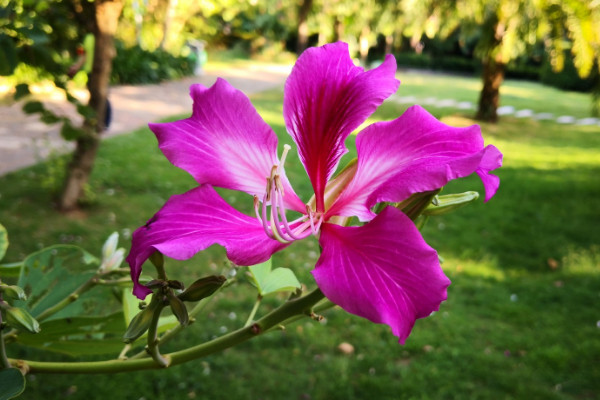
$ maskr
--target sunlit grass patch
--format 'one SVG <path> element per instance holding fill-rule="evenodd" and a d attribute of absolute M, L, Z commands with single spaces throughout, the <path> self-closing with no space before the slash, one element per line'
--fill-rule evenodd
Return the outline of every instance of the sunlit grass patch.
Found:
<path fill-rule="evenodd" d="M 452 281 L 447 300 L 433 316 L 418 321 L 406 345 L 400 347 L 388 327 L 374 324 L 336 309 L 326 313 L 323 323 L 306 320 L 224 352 L 170 370 L 95 377 L 93 387 L 88 376 L 34 376 L 23 399 L 54 398 L 69 392 L 72 399 L 106 398 L 159 399 L 197 398 L 222 399 L 444 399 L 571 399 L 594 398 L 600 390 L 598 303 L 600 296 L 600 214 L 597 207 L 600 196 L 600 135 L 597 127 L 570 126 L 506 117 L 498 125 L 480 124 L 486 143 L 495 144 L 505 155 L 505 167 L 497 171 L 502 183 L 496 197 L 486 204 L 481 200 L 450 215 L 430 219 L 422 234 L 444 259 L 443 268 Z M 52 197 L 39 187 L 43 165 L 0 178 L 0 222 L 7 227 L 11 242 L 6 261 L 16 260 L 41 246 L 59 242 L 72 242 L 96 252 L 110 232 L 130 233 L 152 216 L 171 195 L 191 190 L 197 184 L 187 173 L 171 165 L 157 149 L 157 142 L 147 128 L 103 142 L 91 183 L 97 199 L 79 214 L 68 216 L 57 214 L 49 205 Z M 240 267 L 236 285 L 218 295 L 211 307 L 166 348 L 176 350 L 234 329 L 244 322 L 257 295 Z M 224 273 L 229 269 L 223 248 L 215 246 L 184 262 L 166 261 L 170 277 L 188 282 L 205 274 Z M 318 242 L 313 239 L 296 243 L 274 257 L 274 266 L 290 266 L 303 284 L 314 286 L 310 272 L 319 254 Z M 253 96 L 252 101 L 283 142 L 293 144 L 283 125 L 281 90 Z M 475 89 L 461 80 L 441 76 L 435 86 L 423 79 L 419 94 L 435 96 L 445 89 L 467 99 Z M 285 170 L 301 199 L 309 200 L 311 185 L 296 153 L 289 153 Z M 430 111 L 448 124 L 464 126 L 476 123 L 469 112 L 430 107 Z M 252 197 L 223 189 L 220 194 L 239 210 L 252 214 Z M 388 100 L 369 121 L 397 119 L 406 107 Z M 449 183 L 443 194 L 483 189 L 477 176 Z M 264 314 L 285 298 L 278 296 L 266 300 L 258 314 Z M 346 143 L 350 150 L 341 164 L 354 157 L 354 135 Z M 353 345 L 353 352 L 343 353 L 337 347 L 343 342 Z M 574 100 L 573 107 L 585 107 L 586 97 Z M 518 85 L 528 94 L 539 86 Z M 548 96 L 539 107 L 551 106 L 554 100 Z M 31 357 L 56 358 L 37 354 Z M 402 81 L 408 86 L 408 75 Z"/>

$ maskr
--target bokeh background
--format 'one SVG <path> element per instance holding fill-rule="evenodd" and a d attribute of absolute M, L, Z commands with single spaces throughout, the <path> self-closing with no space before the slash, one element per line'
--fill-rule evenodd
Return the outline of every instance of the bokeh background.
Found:
<path fill-rule="evenodd" d="M 479 124 L 486 142 L 496 145 L 505 155 L 499 193 L 489 202 L 478 201 L 454 213 L 429 220 L 422 233 L 444 260 L 443 268 L 453 282 L 439 312 L 417 323 L 405 346 L 400 346 L 387 327 L 373 324 L 338 309 L 328 310 L 321 322 L 306 319 L 226 351 L 167 370 L 95 376 L 28 374 L 24 399 L 436 399 L 592 399 L 600 397 L 600 125 L 600 0 L 503 0 L 398 0 L 201 0 L 0 0 L 0 129 L 0 149 L 5 158 L 34 147 L 39 159 L 0 175 L 0 223 L 7 229 L 9 242 L 0 271 L 0 280 L 11 282 L 11 268 L 32 253 L 53 244 L 75 244 L 97 255 L 109 234 L 119 232 L 121 246 L 128 250 L 131 232 L 144 223 L 171 196 L 195 187 L 193 179 L 164 159 L 145 123 L 165 119 L 163 98 L 187 98 L 187 87 L 194 82 L 212 83 L 217 76 L 231 76 L 251 95 L 251 101 L 279 136 L 280 144 L 292 143 L 282 119 L 283 75 L 271 76 L 274 71 L 286 71 L 306 48 L 339 40 L 347 42 L 356 63 L 368 68 L 378 65 L 387 53 L 395 56 L 402 86 L 366 123 L 397 118 L 408 106 L 419 103 L 448 125 Z M 257 296 L 243 268 L 238 270 L 235 284 L 218 293 L 198 319 L 165 347 L 164 353 L 199 343 L 243 326 Z M 127 118 L 127 105 L 134 103 L 150 112 L 146 119 L 114 135 L 104 131 L 80 194 L 69 210 L 64 209 L 65 184 L 72 171 L 71 157 L 81 148 L 82 121 L 93 119 L 99 104 L 87 103 L 92 91 L 112 100 L 114 119 Z M 209 274 L 230 272 L 223 249 L 215 246 L 186 262 L 167 262 L 169 276 L 187 283 Z M 319 254 L 315 240 L 298 243 L 272 259 L 274 266 L 291 268 L 307 288 L 315 287 L 310 272 Z M 55 348 L 9 344 L 8 357 L 42 360 L 75 360 Z M 69 68 L 77 60 L 79 48 L 90 33 L 96 36 L 94 71 L 69 77 Z M 290 154 L 285 170 L 302 198 L 308 202 L 311 187 L 296 154 Z M 449 183 L 443 194 L 483 189 L 476 176 Z M 222 196 L 241 210 L 252 212 L 252 198 L 222 190 Z M 262 315 L 285 300 L 285 294 L 266 297 L 257 315 Z M 349 137 L 342 165 L 355 156 L 353 136 Z M 114 353 L 82 356 L 92 360 L 117 357 Z M 191 109 L 168 116 L 170 120 L 186 117 Z M 96 87 L 85 83 L 105 76 Z M 272 85 L 256 83 L 272 76 Z"/>

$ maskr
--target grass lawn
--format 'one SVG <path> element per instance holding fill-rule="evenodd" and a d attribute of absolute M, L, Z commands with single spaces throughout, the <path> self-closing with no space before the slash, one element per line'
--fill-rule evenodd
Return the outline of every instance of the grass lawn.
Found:
<path fill-rule="evenodd" d="M 505 155 L 505 166 L 497 172 L 502 182 L 497 196 L 485 205 L 482 200 L 455 213 L 431 219 L 422 233 L 445 260 L 443 267 L 452 281 L 448 299 L 434 316 L 418 321 L 405 346 L 399 346 L 387 327 L 375 325 L 337 309 L 326 312 L 323 323 L 305 320 L 237 347 L 169 370 L 132 373 L 109 376 L 29 376 L 25 399 L 57 398 L 174 399 L 587 399 L 600 397 L 600 200 L 600 131 L 599 127 L 571 126 L 506 117 L 498 125 L 481 125 L 487 142 L 495 144 Z M 91 182 L 95 200 L 80 213 L 64 216 L 52 210 L 49 192 L 39 187 L 47 171 L 43 164 L 0 178 L 0 221 L 8 230 L 11 243 L 5 261 L 15 261 L 38 248 L 60 242 L 78 244 L 97 254 L 104 239 L 115 230 L 126 236 L 152 216 L 170 195 L 194 188 L 193 178 L 169 164 L 156 147 L 156 141 L 147 128 L 129 134 L 104 141 Z M 222 291 L 204 314 L 164 350 L 179 349 L 242 326 L 253 304 L 255 293 L 240 272 L 239 284 Z M 536 111 L 575 110 L 589 108 L 589 99 L 584 95 L 564 93 L 529 83 L 509 82 L 503 92 Z M 424 75 L 402 75 L 401 95 L 430 96 L 474 101 L 478 80 L 436 75 L 435 83 Z M 196 277 L 223 270 L 224 250 L 215 246 L 190 261 L 166 265 L 171 277 L 189 283 Z M 275 256 L 274 265 L 292 267 L 303 284 L 314 286 L 309 273 L 317 258 L 318 248 L 316 240 L 306 240 Z M 281 115 L 282 92 L 274 91 L 254 96 L 252 100 L 265 120 L 277 131 L 283 143 L 289 143 Z M 310 186 L 296 154 L 290 154 L 285 169 L 297 192 L 307 201 Z M 429 110 L 451 125 L 474 124 L 467 114 L 446 108 Z M 477 178 L 471 177 L 448 184 L 443 193 L 483 189 Z M 388 101 L 371 120 L 396 118 L 405 107 Z M 253 199 L 222 190 L 222 195 L 239 209 L 250 212 Z M 17 349 L 8 355 L 49 360 L 60 356 Z M 347 355 L 336 349 L 341 342 L 353 344 L 355 351 Z M 259 316 L 282 299 L 274 297 L 260 308 Z M 347 147 L 355 147 L 351 137 Z"/>

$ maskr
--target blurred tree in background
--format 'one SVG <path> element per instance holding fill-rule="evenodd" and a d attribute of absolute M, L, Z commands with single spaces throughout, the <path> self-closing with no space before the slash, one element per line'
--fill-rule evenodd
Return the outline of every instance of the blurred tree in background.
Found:
<path fill-rule="evenodd" d="M 501 84 L 507 74 L 514 77 L 540 79 L 563 88 L 589 91 L 592 95 L 594 113 L 600 110 L 600 0 L 279 0 L 0 0 L 0 75 L 25 77 L 29 80 L 50 79 L 60 88 L 67 89 L 67 67 L 86 33 L 94 33 L 96 40 L 94 67 L 89 80 L 90 98 L 89 107 L 79 104 L 73 96 L 67 95 L 87 121 L 83 128 L 76 127 L 68 120 L 54 115 L 39 102 L 26 103 L 27 112 L 38 112 L 46 123 L 63 122 L 63 137 L 76 141 L 77 145 L 60 202 L 62 209 L 74 208 L 82 195 L 97 149 L 97 134 L 101 131 L 109 79 L 116 83 L 146 83 L 177 78 L 193 72 L 187 42 L 203 40 L 211 51 L 231 49 L 246 55 L 260 55 L 271 60 L 278 59 L 281 54 L 300 53 L 308 46 L 340 40 L 346 41 L 363 65 L 382 61 L 384 54 L 394 53 L 400 66 L 451 70 L 469 74 L 481 73 L 482 85 L 477 114 L 478 119 L 496 121 Z M 111 61 L 114 56 L 113 35 L 118 40 L 119 62 L 111 76 Z M 27 94 L 27 85 L 17 85 L 16 98 Z"/>

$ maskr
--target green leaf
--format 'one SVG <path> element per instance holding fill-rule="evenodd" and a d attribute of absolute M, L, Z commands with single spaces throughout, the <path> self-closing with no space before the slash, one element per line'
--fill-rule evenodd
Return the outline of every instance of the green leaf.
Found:
<path fill-rule="evenodd" d="M 30 94 L 29 85 L 25 83 L 20 83 L 22 84 L 19 84 L 15 87 L 16 91 L 14 97 L 15 100 L 18 100 Z"/>
<path fill-rule="evenodd" d="M 69 296 L 79 287 L 95 275 L 99 260 L 78 246 L 68 245 L 56 245 L 39 251 L 27 257 L 24 261 L 17 285 L 25 290 L 28 298 L 26 302 L 15 302 L 15 305 L 27 308 L 34 318 L 40 314 Z M 106 301 L 106 296 L 95 296 L 88 292 L 49 318 L 54 319 L 84 315 L 93 312 L 97 315 L 111 303 Z M 97 291 L 101 294 L 107 294 L 102 291 Z"/>
<path fill-rule="evenodd" d="M 95 118 L 96 114 L 95 110 L 91 107 L 80 103 L 77 103 L 77 112 L 81 115 L 87 120 L 89 120 Z"/>
<path fill-rule="evenodd" d="M 18 343 L 43 350 L 66 354 L 71 356 L 94 355 L 113 353 L 119 353 L 123 347 L 122 335 L 126 327 L 123 320 L 121 311 L 107 316 L 99 317 L 81 317 L 57 319 L 41 323 L 41 332 L 37 334 L 21 333 L 16 337 Z"/>
<path fill-rule="evenodd" d="M 43 105 L 40 101 L 30 101 L 26 103 L 25 103 L 23 107 L 23 111 L 27 114 L 32 114 L 40 112 L 43 112 L 45 109 Z"/>
<path fill-rule="evenodd" d="M 18 63 L 15 45 L 12 39 L 4 34 L 0 34 L 0 76 L 5 76 L 12 75 Z"/>
<path fill-rule="evenodd" d="M 23 266 L 22 262 L 18 262 L 14 263 L 0 264 L 0 277 L 3 278 L 11 277 L 12 278 L 18 278 L 21 272 L 22 264 Z"/>
<path fill-rule="evenodd" d="M 270 258 L 269 261 L 249 267 L 250 273 L 258 290 L 260 296 L 265 296 L 272 293 L 280 292 L 293 291 L 301 287 L 300 283 L 294 274 L 293 271 L 287 268 L 277 268 L 271 271 L 272 265 Z"/>
<path fill-rule="evenodd" d="M 7 231 L 6 231 L 5 227 L 1 224 L 0 225 L 0 261 L 4 256 L 5 254 L 9 244 Z M 4 276 L 1 273 L 0 276 Z"/>
<path fill-rule="evenodd" d="M 14 398 L 21 394 L 24 390 L 26 385 L 25 378 L 19 370 L 15 368 L 9 368 L 7 369 L 0 370 L 0 400 L 6 400 Z"/>
<path fill-rule="evenodd" d="M 47 124 L 53 124 L 58 122 L 62 119 L 59 117 L 54 113 L 48 110 L 44 110 L 41 114 L 41 121 Z"/>
<path fill-rule="evenodd" d="M 76 140 L 83 135 L 83 130 L 75 127 L 68 120 L 64 120 L 63 124 L 61 128 L 61 136 L 66 140 L 71 141 Z"/>

